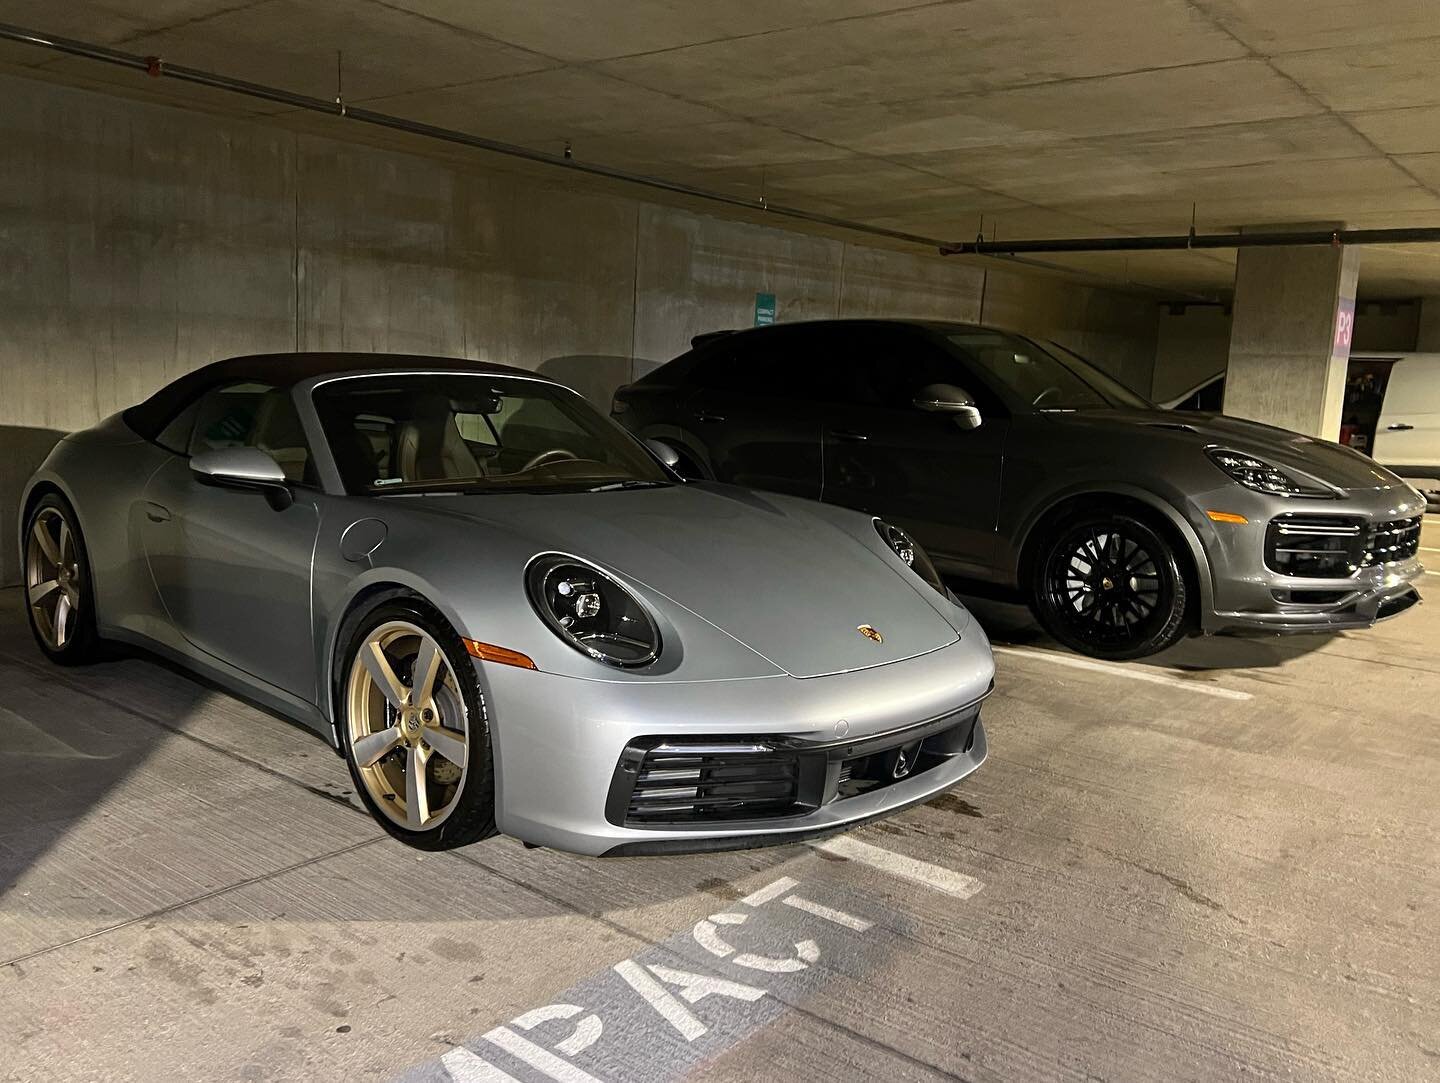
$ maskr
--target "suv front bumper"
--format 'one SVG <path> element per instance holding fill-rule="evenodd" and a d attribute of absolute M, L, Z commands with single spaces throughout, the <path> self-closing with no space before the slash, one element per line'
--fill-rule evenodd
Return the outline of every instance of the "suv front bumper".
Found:
<path fill-rule="evenodd" d="M 1273 521 L 1296 517 L 1362 524 L 1358 553 L 1365 550 L 1364 540 L 1377 527 L 1423 516 L 1424 498 L 1407 486 L 1352 491 L 1335 500 L 1299 500 L 1237 490 L 1238 486 L 1199 495 L 1188 515 L 1200 536 L 1211 569 L 1213 603 L 1202 616 L 1202 629 L 1210 633 L 1248 631 L 1279 633 L 1324 632 L 1366 627 L 1404 611 L 1421 600 L 1417 586 L 1425 571 L 1416 549 L 1410 549 L 1387 561 L 1377 548 L 1374 559 L 1385 562 L 1367 563 L 1357 556 L 1349 575 L 1284 575 L 1267 557 L 1267 534 Z M 1249 521 L 1244 525 L 1209 521 L 1206 508 L 1242 513 Z"/>

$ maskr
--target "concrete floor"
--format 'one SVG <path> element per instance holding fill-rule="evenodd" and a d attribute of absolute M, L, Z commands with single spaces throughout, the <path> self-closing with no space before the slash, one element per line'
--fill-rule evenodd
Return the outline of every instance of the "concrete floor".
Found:
<path fill-rule="evenodd" d="M 517 1079 L 818 1078 L 1437 1078 L 1440 1063 L 1440 606 L 1421 607 L 1375 630 L 1319 639 L 1190 641 L 1154 663 L 1087 667 L 1053 650 L 1008 606 L 976 604 L 1001 647 L 999 689 L 986 708 L 991 760 L 952 794 L 828 845 L 679 858 L 584 860 L 495 839 L 448 855 L 422 855 L 392 842 L 350 803 L 342 761 L 299 729 L 139 658 L 68 672 L 43 664 L 22 624 L 17 591 L 0 593 L 0 946 L 0 1074 L 14 1079 L 309 1078 Z M 1428 522 L 1424 543 L 1440 568 L 1440 521 Z"/>

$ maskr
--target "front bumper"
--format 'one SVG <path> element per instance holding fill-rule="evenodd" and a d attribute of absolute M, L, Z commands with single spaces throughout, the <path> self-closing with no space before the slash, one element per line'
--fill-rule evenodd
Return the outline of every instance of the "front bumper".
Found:
<path fill-rule="evenodd" d="M 1266 561 L 1267 531 L 1272 521 L 1285 516 L 1330 517 L 1363 523 L 1363 529 L 1420 516 L 1424 510 L 1423 498 L 1405 486 L 1353 492 L 1337 500 L 1302 501 L 1228 489 L 1200 495 L 1189 510 L 1189 516 L 1201 537 L 1212 575 L 1213 604 L 1202 616 L 1202 629 L 1211 633 L 1252 631 L 1276 633 L 1326 632 L 1366 627 L 1404 611 L 1420 601 L 1417 585 L 1425 571 L 1417 553 L 1360 567 L 1344 578 L 1282 574 Z M 1249 521 L 1244 525 L 1209 521 L 1205 510 L 1217 508 L 1242 513 Z"/>
<path fill-rule="evenodd" d="M 588 680 L 477 662 L 487 698 L 496 771 L 496 819 L 498 830 L 527 842 L 588 855 L 700 851 L 781 843 L 838 830 L 916 804 L 952 786 L 984 762 L 988 746 L 978 707 L 993 685 L 994 664 L 987 638 L 973 622 L 959 641 L 915 658 L 854 672 L 804 679 L 785 676 L 694 682 Z M 849 797 L 833 793 L 814 810 L 766 819 L 635 826 L 616 816 L 613 793 L 625 749 L 662 738 L 774 738 L 811 756 L 869 753 L 914 743 L 918 736 L 972 720 L 962 745 L 930 758 L 910 776 Z"/>
<path fill-rule="evenodd" d="M 1371 573 L 1351 580 L 1316 580 L 1276 577 L 1281 585 L 1271 588 L 1257 608 L 1231 611 L 1217 611 L 1213 616 L 1216 631 L 1257 631 L 1279 633 L 1325 632 L 1367 627 L 1405 611 L 1422 600 L 1414 584 L 1425 571 L 1417 559 L 1398 565 L 1388 565 L 1366 570 Z M 1321 603 L 1280 602 L 1276 597 L 1276 591 L 1293 595 L 1307 590 L 1342 594 L 1338 599 Z"/>

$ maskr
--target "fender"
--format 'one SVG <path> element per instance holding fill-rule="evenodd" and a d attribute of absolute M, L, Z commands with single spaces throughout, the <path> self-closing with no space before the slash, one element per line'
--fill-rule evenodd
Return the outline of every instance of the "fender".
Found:
<path fill-rule="evenodd" d="M 1196 578 L 1199 588 L 1201 625 L 1205 624 L 1213 610 L 1214 586 L 1211 565 L 1202 541 L 1193 524 L 1167 499 L 1150 490 L 1132 483 L 1113 481 L 1092 481 L 1074 484 L 1048 494 L 1025 514 L 1019 536 L 1014 573 L 1018 585 L 1020 574 L 1020 558 L 1027 553 L 1036 528 L 1058 505 L 1079 497 L 1091 497 L 1101 501 L 1107 497 L 1120 496 L 1140 502 L 1164 517 L 1184 539 L 1196 570 Z"/>

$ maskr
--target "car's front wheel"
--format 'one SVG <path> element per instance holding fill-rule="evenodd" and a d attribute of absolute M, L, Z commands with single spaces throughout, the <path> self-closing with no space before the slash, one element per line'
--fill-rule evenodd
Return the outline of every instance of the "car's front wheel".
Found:
<path fill-rule="evenodd" d="M 27 518 L 24 541 L 24 582 L 27 614 L 31 629 L 39 646 L 52 661 L 68 666 L 93 660 L 100 651 L 96 630 L 89 558 L 74 510 L 62 496 L 52 492 L 39 499 Z"/>
<path fill-rule="evenodd" d="M 1187 586 L 1179 557 L 1170 541 L 1146 522 L 1125 511 L 1101 508 L 1069 516 L 1048 532 L 1033 563 L 1031 604 L 1042 626 L 1057 640 L 1076 651 L 1096 657 L 1115 660 L 1132 659 L 1154 654 L 1174 644 L 1187 633 Z"/>
<path fill-rule="evenodd" d="M 421 601 L 404 599 L 384 603 L 360 620 L 349 640 L 339 706 L 341 737 L 349 767 L 365 806 L 388 832 L 405 843 L 427 850 L 454 849 L 495 833 L 492 753 L 483 697 L 473 665 L 456 633 L 438 613 Z"/>

